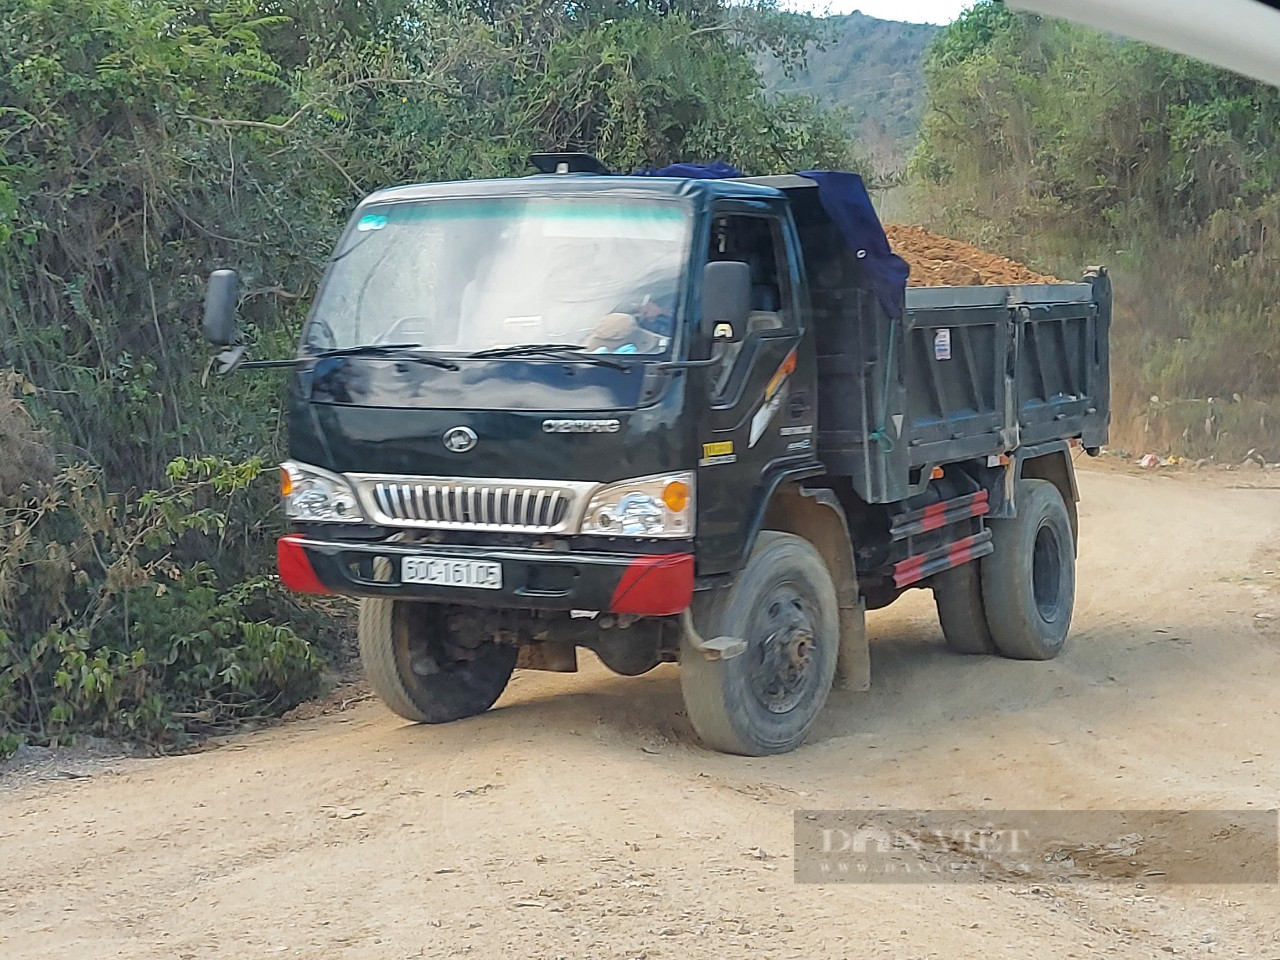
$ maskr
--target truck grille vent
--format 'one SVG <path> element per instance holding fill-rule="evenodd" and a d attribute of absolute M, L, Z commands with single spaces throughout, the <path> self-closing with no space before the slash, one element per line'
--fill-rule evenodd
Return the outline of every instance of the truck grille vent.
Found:
<path fill-rule="evenodd" d="M 576 487 L 588 485 L 460 483 L 434 481 L 428 478 L 413 479 L 364 478 L 359 484 L 367 504 L 374 507 L 374 521 L 394 525 L 449 529 L 462 529 L 541 533 L 565 532 L 581 492 Z"/>

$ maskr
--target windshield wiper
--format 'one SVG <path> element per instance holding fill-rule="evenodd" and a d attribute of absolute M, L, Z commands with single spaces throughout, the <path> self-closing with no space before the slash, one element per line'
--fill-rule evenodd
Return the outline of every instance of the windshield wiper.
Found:
<path fill-rule="evenodd" d="M 542 343 L 538 344 L 524 344 L 490 348 L 474 352 L 467 356 L 474 358 L 479 358 L 515 356 L 525 353 L 570 352 L 585 350 L 585 346 L 577 344 L 555 343 Z"/>
<path fill-rule="evenodd" d="M 469 354 L 468 357 L 476 359 L 514 357 L 529 355 L 538 355 L 561 359 L 571 359 L 624 371 L 628 369 L 627 365 L 600 354 L 588 354 L 580 353 L 587 347 L 577 344 L 529 344 L 485 349 Z"/>
<path fill-rule="evenodd" d="M 351 254 L 370 238 L 373 236 L 373 232 L 365 232 L 364 234 L 348 244 L 345 249 L 336 253 L 329 258 L 328 263 L 332 264 L 340 261 Z"/>
<path fill-rule="evenodd" d="M 437 357 L 420 350 L 420 344 L 409 343 L 407 344 L 367 344 L 321 351 L 309 355 L 308 359 L 321 359 L 338 357 L 357 356 L 384 357 L 423 363 L 455 372 L 461 368 L 452 361 Z"/>

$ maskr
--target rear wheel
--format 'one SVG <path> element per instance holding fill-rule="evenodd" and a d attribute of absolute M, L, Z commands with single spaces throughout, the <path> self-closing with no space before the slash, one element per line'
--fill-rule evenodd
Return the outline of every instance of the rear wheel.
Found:
<path fill-rule="evenodd" d="M 982 597 L 979 561 L 971 561 L 936 575 L 932 578 L 932 588 L 946 645 L 952 652 L 968 655 L 995 654 L 997 650 L 991 634 Z"/>
<path fill-rule="evenodd" d="M 517 656 L 517 647 L 498 645 L 489 640 L 466 641 L 452 637 L 438 612 L 428 604 L 382 599 L 365 599 L 360 603 L 359 632 L 360 657 L 374 693 L 397 715 L 416 722 L 443 723 L 485 712 L 501 695 L 513 671 Z"/>
<path fill-rule="evenodd" d="M 990 521 L 994 552 L 982 561 L 981 576 L 983 604 L 994 645 L 1002 655 L 1013 659 L 1044 660 L 1055 658 L 1064 646 L 1072 618 L 1075 589 L 1075 547 L 1068 510 L 1057 487 L 1047 480 L 1023 480 L 1018 481 L 1016 519 Z"/>
<path fill-rule="evenodd" d="M 688 715 L 699 737 L 712 748 L 734 754 L 757 756 L 789 752 L 802 742 L 827 699 L 834 677 L 839 641 L 839 617 L 836 591 L 825 563 L 812 545 L 795 535 L 762 531 L 749 560 L 734 586 L 712 598 L 695 602 L 694 619 L 700 633 L 708 639 L 727 636 L 746 641 L 747 651 L 731 659 L 708 660 L 683 637 L 681 645 L 681 686 Z"/>

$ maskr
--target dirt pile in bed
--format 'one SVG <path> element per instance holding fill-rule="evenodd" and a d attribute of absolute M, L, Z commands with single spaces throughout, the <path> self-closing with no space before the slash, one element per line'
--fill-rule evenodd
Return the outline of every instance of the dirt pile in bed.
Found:
<path fill-rule="evenodd" d="M 951 286 L 1050 283 L 1063 282 L 1056 278 L 1040 274 L 1017 262 L 959 241 L 935 234 L 919 226 L 885 224 L 885 230 L 892 249 L 909 263 L 911 269 L 908 286 Z"/>

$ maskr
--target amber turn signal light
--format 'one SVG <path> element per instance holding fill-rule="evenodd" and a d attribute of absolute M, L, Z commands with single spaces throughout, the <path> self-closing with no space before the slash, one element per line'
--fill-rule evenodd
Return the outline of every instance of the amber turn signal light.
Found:
<path fill-rule="evenodd" d="M 669 510 L 676 513 L 683 512 L 689 504 L 689 485 L 683 481 L 672 481 L 665 486 L 662 493 L 662 500 Z"/>

